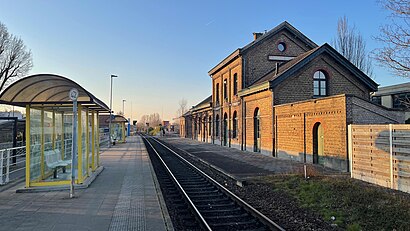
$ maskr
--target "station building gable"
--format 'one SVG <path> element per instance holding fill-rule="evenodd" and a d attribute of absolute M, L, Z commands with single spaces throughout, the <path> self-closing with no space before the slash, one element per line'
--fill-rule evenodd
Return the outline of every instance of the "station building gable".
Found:
<path fill-rule="evenodd" d="M 230 103 L 240 100 L 237 96 L 238 91 L 248 87 L 275 68 L 277 64 L 284 63 L 318 46 L 286 21 L 269 31 L 264 33 L 254 33 L 254 40 L 245 46 L 236 50 L 208 72 L 212 79 L 213 106 L 223 106 L 223 103 Z"/>
<path fill-rule="evenodd" d="M 297 57 L 293 60 L 282 65 L 278 65 L 275 69 L 266 75 L 248 89 L 240 93 L 243 95 L 258 90 L 270 88 L 274 93 L 274 105 L 310 99 L 342 94 L 350 94 L 364 99 L 369 100 L 370 92 L 376 91 L 378 85 L 371 79 L 352 64 L 326 43 L 320 47 L 316 48 Z"/>

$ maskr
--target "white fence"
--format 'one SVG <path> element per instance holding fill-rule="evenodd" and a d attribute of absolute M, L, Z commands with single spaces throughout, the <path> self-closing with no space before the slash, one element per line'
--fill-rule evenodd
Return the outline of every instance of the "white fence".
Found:
<path fill-rule="evenodd" d="M 410 125 L 393 125 L 349 125 L 349 153 L 351 177 L 372 183 L 398 190 L 410 193 Z"/>
<path fill-rule="evenodd" d="M 10 148 L 6 149 L 0 150 L 0 185 L 2 185 L 6 184 L 11 180 L 22 177 L 25 175 L 25 164 L 26 160 L 25 156 L 26 154 L 26 150 L 25 146 L 23 147 Z"/>

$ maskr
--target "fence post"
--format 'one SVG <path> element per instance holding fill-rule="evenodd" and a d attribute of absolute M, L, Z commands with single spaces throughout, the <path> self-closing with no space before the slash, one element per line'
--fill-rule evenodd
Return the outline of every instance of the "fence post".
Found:
<path fill-rule="evenodd" d="M 3 185 L 4 184 L 3 179 L 3 170 L 4 172 L 3 165 L 4 165 L 3 162 L 4 151 L 2 149 L 0 152 L 0 185 Z"/>
<path fill-rule="evenodd" d="M 10 168 L 9 170 L 10 166 L 10 149 L 7 149 L 7 153 L 6 168 L 6 176 L 5 183 L 8 183 L 9 181 L 9 174 L 10 170 L 9 172 Z"/>
<path fill-rule="evenodd" d="M 394 182 L 393 165 L 393 127 L 392 129 L 393 125 L 391 124 L 389 124 L 389 140 L 390 156 L 390 172 L 391 184 L 391 188 L 394 189 Z"/>

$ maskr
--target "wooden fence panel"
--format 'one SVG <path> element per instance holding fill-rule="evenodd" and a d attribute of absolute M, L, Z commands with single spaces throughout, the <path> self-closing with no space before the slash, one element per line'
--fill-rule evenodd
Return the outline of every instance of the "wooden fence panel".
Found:
<path fill-rule="evenodd" d="M 372 183 L 410 193 L 410 125 L 349 125 L 349 153 L 351 177 Z"/>

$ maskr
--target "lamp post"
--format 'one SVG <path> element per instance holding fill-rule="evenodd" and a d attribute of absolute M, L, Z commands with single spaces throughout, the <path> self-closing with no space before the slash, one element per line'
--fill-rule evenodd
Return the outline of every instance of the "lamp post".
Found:
<path fill-rule="evenodd" d="M 122 102 L 122 109 L 123 115 L 125 118 L 125 113 L 124 104 L 126 101 L 126 99 L 123 99 Z"/>
<path fill-rule="evenodd" d="M 109 147 L 111 147 L 111 141 L 112 143 L 111 136 L 111 130 L 112 114 L 112 92 L 113 78 L 119 77 L 115 75 L 111 75 L 110 78 L 110 109 L 109 126 Z"/>

